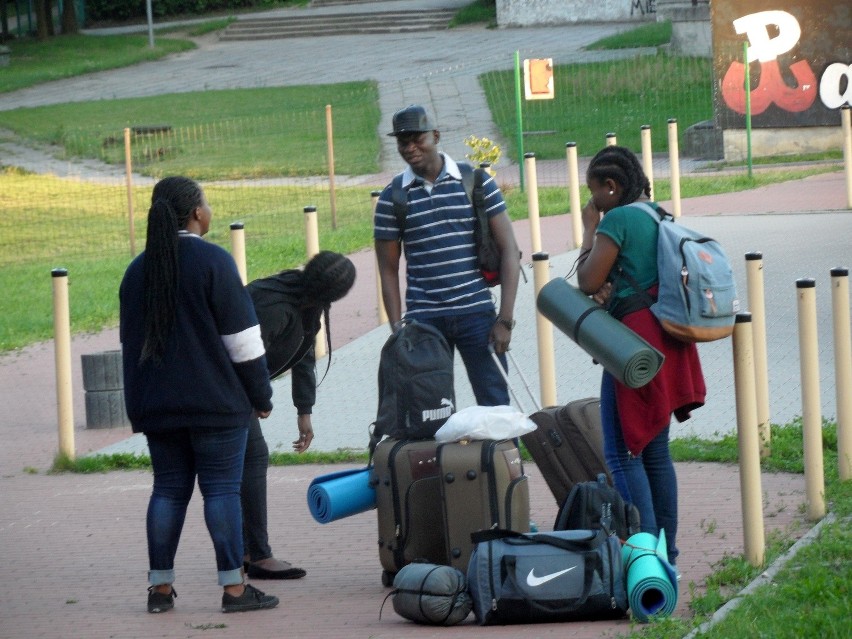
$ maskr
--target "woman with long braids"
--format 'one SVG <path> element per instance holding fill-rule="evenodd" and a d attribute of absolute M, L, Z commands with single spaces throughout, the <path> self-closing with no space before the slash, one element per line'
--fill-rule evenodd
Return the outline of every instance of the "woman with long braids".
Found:
<path fill-rule="evenodd" d="M 675 565 L 678 550 L 676 544 L 678 497 L 675 471 L 669 452 L 669 427 L 672 413 L 680 421 L 687 419 L 691 410 L 704 404 L 705 386 L 696 346 L 678 341 L 667 334 L 649 309 L 649 300 L 656 299 L 658 279 L 657 262 L 658 225 L 641 207 L 631 206 L 634 202 L 646 202 L 659 211 L 658 205 L 649 202 L 650 184 L 637 157 L 627 148 L 608 145 L 593 157 L 587 171 L 587 184 L 592 197 L 583 210 L 584 235 L 577 268 L 578 283 L 581 290 L 601 301 L 608 299 L 608 311 L 662 352 L 666 358 L 660 371 L 650 383 L 640 389 L 631 389 L 604 371 L 601 386 L 601 414 L 604 433 L 605 457 L 616 487 L 624 499 L 635 504 L 640 513 L 642 531 L 657 535 L 664 528 L 670 564 Z M 634 290 L 632 283 L 637 284 L 643 291 Z"/>
<path fill-rule="evenodd" d="M 280 600 L 243 583 L 240 488 L 248 431 L 253 414 L 262 418 L 270 415 L 272 393 L 259 326 L 250 297 L 243 286 L 234 261 L 225 250 L 201 238 L 209 229 L 212 213 L 200 185 L 185 177 L 166 177 L 155 185 L 148 217 L 146 250 L 130 263 L 120 286 L 120 336 L 122 344 L 126 408 L 134 431 L 146 434 L 154 474 L 153 487 L 146 516 L 149 563 L 148 612 L 159 613 L 174 608 L 174 560 L 196 477 L 204 500 L 204 517 L 214 548 L 224 613 L 275 607 Z"/>
<path fill-rule="evenodd" d="M 314 437 L 311 416 L 316 394 L 314 343 L 324 317 L 330 364 L 331 350 L 329 309 L 332 303 L 344 297 L 354 285 L 356 273 L 353 263 L 345 256 L 329 251 L 321 251 L 307 262 L 303 270 L 291 269 L 251 282 L 247 287 L 254 303 L 260 326 L 270 374 L 273 379 L 291 370 L 292 399 L 296 410 L 299 436 L 293 443 L 293 449 L 299 453 L 306 452 Z M 268 541 L 267 520 L 267 470 L 269 462 L 269 451 L 258 420 L 253 418 L 249 432 L 241 493 L 244 525 L 244 566 L 249 577 L 256 579 L 296 579 L 304 576 L 306 571 L 274 557 Z"/>

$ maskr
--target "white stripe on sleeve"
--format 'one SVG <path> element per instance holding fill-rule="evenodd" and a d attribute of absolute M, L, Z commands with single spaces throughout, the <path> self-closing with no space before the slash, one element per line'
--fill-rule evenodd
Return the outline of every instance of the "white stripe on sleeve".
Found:
<path fill-rule="evenodd" d="M 222 335 L 221 338 L 232 362 L 237 363 L 249 361 L 257 358 L 265 354 L 259 325 L 255 325 L 238 333 L 226 335 Z"/>

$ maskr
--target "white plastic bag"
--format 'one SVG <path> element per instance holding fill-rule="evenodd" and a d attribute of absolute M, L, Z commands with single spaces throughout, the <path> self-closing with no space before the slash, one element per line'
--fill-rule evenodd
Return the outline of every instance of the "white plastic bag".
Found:
<path fill-rule="evenodd" d="M 453 442 L 465 439 L 474 440 L 492 439 L 497 440 L 507 439 L 521 436 L 536 429 L 537 425 L 521 412 L 509 406 L 480 406 L 476 405 L 462 409 L 451 415 L 444 425 L 439 428 L 435 435 L 435 439 L 439 442 Z"/>

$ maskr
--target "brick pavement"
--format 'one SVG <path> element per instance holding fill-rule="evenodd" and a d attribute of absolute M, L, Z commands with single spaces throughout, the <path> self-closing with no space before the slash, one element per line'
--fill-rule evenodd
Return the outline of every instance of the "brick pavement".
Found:
<path fill-rule="evenodd" d="M 304 566 L 310 574 L 301 581 L 260 584 L 283 599 L 280 608 L 246 615 L 223 616 L 217 609 L 221 590 L 215 585 L 211 545 L 201 518 L 200 497 L 193 501 L 177 559 L 179 597 L 174 612 L 157 616 L 145 613 L 146 560 L 144 518 L 151 480 L 148 472 L 117 472 L 95 475 L 47 475 L 57 444 L 52 342 L 0 356 L 0 437 L 0 552 L 13 585 L 0 609 L 0 639 L 44 638 L 216 637 L 266 638 L 272 636 L 324 637 L 561 636 L 568 632 L 579 639 L 616 636 L 630 631 L 630 621 L 582 623 L 480 629 L 471 623 L 452 629 L 415 626 L 395 616 L 389 602 L 380 621 L 377 614 L 387 590 L 382 587 L 375 541 L 375 513 L 366 513 L 321 527 L 308 516 L 304 495 L 310 479 L 337 467 L 307 466 L 270 469 L 270 527 L 273 545 L 280 555 Z M 713 563 L 725 554 L 743 552 L 737 467 L 712 464 L 677 464 L 680 492 L 681 600 L 675 615 L 686 615 L 693 583 L 699 592 Z M 724 229 L 735 238 L 739 224 L 748 229 L 762 214 L 778 214 L 789 229 L 788 245 L 808 233 L 810 221 L 848 223 L 842 173 L 736 194 L 691 199 L 684 207 L 685 215 L 733 217 Z M 209 57 L 177 55 L 171 73 L 163 73 L 163 61 L 134 69 L 18 92 L 6 108 L 67 99 L 72 89 L 76 97 L 169 90 L 171 77 L 185 90 L 208 79 L 202 66 L 214 64 L 221 51 Z M 355 347 L 374 331 L 375 299 L 372 252 L 354 255 L 360 274 L 356 292 L 332 311 L 336 350 Z M 127 441 L 128 429 L 85 430 L 79 364 L 81 354 L 118 347 L 115 329 L 75 338 L 72 347 L 75 395 L 75 428 L 78 456 Z M 762 475 L 766 529 L 802 534 L 803 477 L 783 474 Z M 394 97 L 392 85 L 384 84 L 383 117 L 389 121 L 388 107 L 417 98 L 419 91 L 404 82 L 406 69 L 392 56 L 393 63 L 382 68 L 402 92 Z M 545 530 L 555 514 L 555 504 L 533 465 L 529 466 L 533 517 Z M 543 220 L 544 249 L 567 260 L 568 221 L 562 217 Z M 805 254 L 795 249 L 783 254 L 783 241 L 774 256 L 785 263 L 785 278 L 800 264 L 804 275 L 819 275 L 818 247 Z M 295 58 L 352 76 L 351 68 L 327 63 L 320 49 L 309 45 L 312 55 L 304 56 L 304 43 L 294 43 Z M 270 64 L 263 72 L 236 68 L 243 80 L 269 86 L 282 78 L 281 68 Z M 542 29 L 535 33 L 553 43 L 571 33 L 574 47 L 596 35 Z M 449 52 L 464 39 L 483 50 L 482 34 L 449 33 Z M 785 359 L 777 366 L 790 391 L 795 385 L 795 363 Z M 369 67 L 361 54 L 375 48 L 376 38 L 359 42 L 358 67 Z M 521 47 L 511 30 L 496 32 L 511 50 Z M 529 246 L 529 226 L 515 223 L 521 246 Z M 248 46 L 240 48 L 240 63 L 248 65 L 258 51 Z M 480 106 L 467 104 L 449 114 L 467 117 Z M 219 71 L 216 81 L 236 87 L 235 77 Z M 832 250 L 850 237 L 837 230 Z M 360 384 L 337 390 L 355 394 L 365 386 Z M 392 51 L 401 48 L 399 39 L 387 39 Z M 341 46 L 356 46 L 356 40 L 344 39 Z M 301 72 L 321 77 L 301 64 Z M 363 428 L 358 422 L 344 428 Z"/>

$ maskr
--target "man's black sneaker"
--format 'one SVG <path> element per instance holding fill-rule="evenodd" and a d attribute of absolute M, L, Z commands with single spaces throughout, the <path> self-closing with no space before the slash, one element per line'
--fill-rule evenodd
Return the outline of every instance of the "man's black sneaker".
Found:
<path fill-rule="evenodd" d="M 245 587 L 244 593 L 240 596 L 236 597 L 227 593 L 223 593 L 222 600 L 222 609 L 223 613 L 239 612 L 263 609 L 272 608 L 278 605 L 279 601 L 278 597 L 268 595 L 248 584 Z"/>
<path fill-rule="evenodd" d="M 164 594 L 157 591 L 152 586 L 148 588 L 148 597 L 147 608 L 149 613 L 161 613 L 170 610 L 174 607 L 174 599 L 178 596 L 173 587 L 170 593 Z"/>

